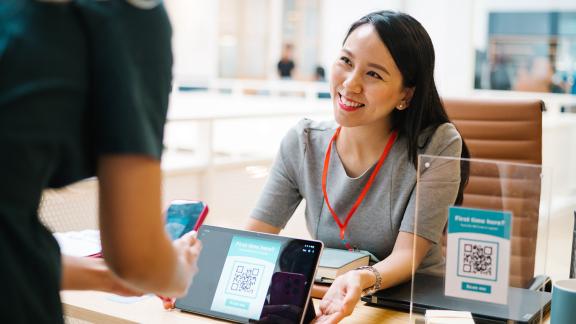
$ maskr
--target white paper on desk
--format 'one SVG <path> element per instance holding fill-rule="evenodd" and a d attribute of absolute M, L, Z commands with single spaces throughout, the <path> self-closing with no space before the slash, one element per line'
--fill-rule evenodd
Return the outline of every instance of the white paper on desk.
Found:
<path fill-rule="evenodd" d="M 134 296 L 128 297 L 112 294 L 105 299 L 107 299 L 114 302 L 126 304 L 130 304 L 144 300 L 149 298 L 154 295 L 153 294 L 149 294 L 141 296 Z"/>
<path fill-rule="evenodd" d="M 98 230 L 85 230 L 81 231 L 76 231 L 55 233 L 53 234 L 59 244 L 62 254 L 73 256 L 88 256 L 93 255 L 101 251 L 100 235 Z"/>

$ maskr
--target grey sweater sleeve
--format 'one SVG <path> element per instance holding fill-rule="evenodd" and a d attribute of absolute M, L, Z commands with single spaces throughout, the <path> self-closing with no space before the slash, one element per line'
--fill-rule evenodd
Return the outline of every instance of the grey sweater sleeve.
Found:
<path fill-rule="evenodd" d="M 414 233 L 434 243 L 439 243 L 447 220 L 448 207 L 454 204 L 457 195 L 460 182 L 460 161 L 456 159 L 431 158 L 429 167 L 422 166 L 418 182 L 412 193 L 401 224 L 400 231 Z M 457 130 L 452 124 L 447 123 L 438 127 L 426 146 L 420 153 L 433 156 L 460 158 L 462 149 L 462 140 Z"/>
<path fill-rule="evenodd" d="M 290 130 L 283 139 L 267 180 L 257 203 L 250 216 L 255 219 L 262 221 L 270 225 L 280 228 L 284 228 L 302 199 L 299 187 L 300 182 L 298 176 L 300 167 L 301 167 L 305 149 L 303 143 L 300 139 L 302 135 L 302 122 Z"/>

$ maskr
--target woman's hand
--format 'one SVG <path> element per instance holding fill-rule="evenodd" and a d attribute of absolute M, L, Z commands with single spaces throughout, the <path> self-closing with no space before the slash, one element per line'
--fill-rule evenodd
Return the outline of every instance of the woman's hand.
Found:
<path fill-rule="evenodd" d="M 173 242 L 173 246 L 177 254 L 181 269 L 184 270 L 182 274 L 185 279 L 185 285 L 181 287 L 184 289 L 176 295 L 170 297 L 179 297 L 184 295 L 187 293 L 188 289 L 192 283 L 194 275 L 198 272 L 197 261 L 202 249 L 202 244 L 196 237 L 197 232 L 189 232 Z"/>
<path fill-rule="evenodd" d="M 337 323 L 347 316 L 351 314 L 361 297 L 362 291 L 365 287 L 370 287 L 375 281 L 374 275 L 369 272 L 361 270 L 353 270 L 339 277 L 333 282 L 320 303 L 320 312 L 316 319 L 316 323 Z"/>
<path fill-rule="evenodd" d="M 185 295 L 193 280 L 194 275 L 198 272 L 197 260 L 202 249 L 202 244 L 196 237 L 196 232 L 189 232 L 173 242 L 173 244 L 181 264 L 184 266 L 185 275 L 189 280 L 185 290 L 181 295 Z M 174 309 L 175 298 L 171 297 L 157 295 L 162 300 L 164 309 Z"/>

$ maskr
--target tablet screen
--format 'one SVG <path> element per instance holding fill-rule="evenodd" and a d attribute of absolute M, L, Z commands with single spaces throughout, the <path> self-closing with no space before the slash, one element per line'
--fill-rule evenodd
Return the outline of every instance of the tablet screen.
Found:
<path fill-rule="evenodd" d="M 176 300 L 176 307 L 182 310 L 240 322 L 269 323 L 299 323 L 306 306 L 322 246 L 321 242 L 236 230 L 204 225 L 197 234 L 203 244 L 203 249 L 198 261 L 199 271 L 196 275 L 187 296 Z"/>

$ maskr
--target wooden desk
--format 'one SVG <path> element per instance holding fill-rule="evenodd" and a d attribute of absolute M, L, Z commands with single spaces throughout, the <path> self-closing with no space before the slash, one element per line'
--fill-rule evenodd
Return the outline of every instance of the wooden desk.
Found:
<path fill-rule="evenodd" d="M 185 313 L 178 310 L 167 311 L 162 308 L 161 302 L 158 298 L 151 296 L 139 301 L 129 304 L 111 300 L 111 294 L 96 292 L 77 292 L 67 291 L 61 293 L 65 315 L 75 318 L 95 323 L 175 323 L 229 323 L 224 321 L 217 320 L 193 314 Z M 353 314 L 340 323 L 381 323 L 406 324 L 409 320 L 409 314 L 375 307 L 365 306 L 363 302 L 359 302 Z M 314 299 L 314 303 L 317 309 L 319 300 Z"/>
<path fill-rule="evenodd" d="M 88 291 L 84 292 L 77 292 L 67 291 L 61 293 L 65 315 L 75 318 L 95 323 L 124 323 L 175 323 L 229 323 L 227 322 L 193 314 L 181 312 L 177 310 L 167 311 L 162 308 L 161 302 L 158 298 L 151 296 L 133 303 L 123 303 L 109 299 L 114 296 L 106 293 Z M 368 306 L 359 301 L 352 315 L 344 319 L 341 323 L 347 324 L 362 323 L 380 323 L 405 324 L 409 322 L 409 313 Z M 549 313 L 544 320 L 545 324 L 551 323 Z M 316 308 L 318 308 L 319 299 L 313 299 Z"/>

